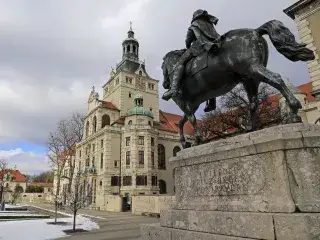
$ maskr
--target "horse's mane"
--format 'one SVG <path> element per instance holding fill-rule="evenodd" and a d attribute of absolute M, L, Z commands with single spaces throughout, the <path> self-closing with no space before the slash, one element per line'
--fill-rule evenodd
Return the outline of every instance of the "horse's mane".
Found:
<path fill-rule="evenodd" d="M 178 50 L 174 50 L 167 53 L 163 58 L 163 60 L 167 58 L 167 57 L 178 56 L 179 56 L 179 57 L 183 55 L 187 49 L 182 49 Z"/>

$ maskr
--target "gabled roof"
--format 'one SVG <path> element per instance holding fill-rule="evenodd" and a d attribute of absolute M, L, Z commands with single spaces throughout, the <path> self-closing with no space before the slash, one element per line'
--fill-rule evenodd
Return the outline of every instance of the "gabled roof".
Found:
<path fill-rule="evenodd" d="M 183 117 L 180 115 L 175 114 L 161 111 L 160 109 L 159 111 L 160 125 L 158 129 L 164 131 L 176 133 L 179 133 L 179 128 L 178 124 L 179 122 Z M 193 136 L 194 134 L 194 130 L 190 122 L 188 121 L 187 121 L 184 126 L 184 132 L 186 135 L 190 135 Z M 199 123 L 202 121 L 198 120 Z"/>
<path fill-rule="evenodd" d="M 15 170 L 7 169 L 8 170 L 0 171 L 0 175 L 1 177 L 6 174 L 9 173 L 12 177 L 12 182 L 26 182 L 26 176 L 22 174 L 19 170 Z"/>
<path fill-rule="evenodd" d="M 101 107 L 104 108 L 106 108 L 112 110 L 121 111 L 111 102 L 101 100 L 97 100 L 101 103 Z"/>

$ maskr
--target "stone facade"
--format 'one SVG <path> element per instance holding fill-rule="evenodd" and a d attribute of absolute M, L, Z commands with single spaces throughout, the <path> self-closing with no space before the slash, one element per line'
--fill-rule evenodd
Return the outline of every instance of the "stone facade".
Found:
<path fill-rule="evenodd" d="M 320 52 L 320 0 L 300 0 L 295 3 L 283 11 L 290 16 L 296 22 L 300 37 L 301 42 L 305 43 L 309 49 L 313 50 L 316 58 L 312 61 L 307 62 L 308 68 L 310 75 L 310 81 L 312 84 L 312 93 L 319 101 L 320 97 L 320 58 L 319 60 Z M 304 104 L 301 114 L 304 122 L 313 123 L 317 122 L 317 119 L 320 123 L 320 101 Z"/>
<path fill-rule="evenodd" d="M 265 129 L 260 131 L 206 144 L 181 151 L 178 155 L 170 160 L 175 170 L 175 180 L 176 190 L 175 199 L 167 210 L 161 211 L 161 223 L 156 225 L 146 225 L 141 227 L 142 239 L 173 239 L 254 239 L 283 240 L 302 239 L 306 240 L 317 239 L 320 233 L 320 192 L 319 188 L 320 170 L 320 125 L 290 124 Z"/>
<path fill-rule="evenodd" d="M 85 120 L 83 139 L 76 147 L 75 161 L 76 171 L 84 171 L 89 174 L 87 184 L 93 188 L 92 201 L 91 206 L 102 210 L 113 211 L 121 211 L 134 195 L 145 195 L 174 194 L 173 169 L 169 166 L 168 159 L 174 155 L 182 148 L 179 139 L 177 124 L 181 116 L 165 113 L 159 110 L 159 100 L 158 81 L 150 77 L 146 71 L 145 62 L 140 62 L 138 53 L 139 45 L 131 28 L 128 33 L 128 37 L 123 43 L 123 59 L 110 74 L 110 78 L 103 86 L 103 100 L 99 100 L 99 95 L 93 87 L 88 99 L 88 111 Z M 69 180 L 65 179 L 61 181 L 62 194 Z M 187 134 L 192 141 L 192 134 Z"/>

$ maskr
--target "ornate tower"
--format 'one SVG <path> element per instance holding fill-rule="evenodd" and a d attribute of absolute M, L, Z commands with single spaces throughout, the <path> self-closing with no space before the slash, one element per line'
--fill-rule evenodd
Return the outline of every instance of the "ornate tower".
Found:
<path fill-rule="evenodd" d="M 128 59 L 132 60 L 139 61 L 139 44 L 138 40 L 134 38 L 134 33 L 132 29 L 132 22 L 130 22 L 130 29 L 129 29 L 127 38 L 123 41 L 122 45 L 123 49 L 123 55 L 122 59 Z"/>
<path fill-rule="evenodd" d="M 130 27 L 126 39 L 123 40 L 122 45 L 122 58 L 121 62 L 117 64 L 116 69 L 111 71 L 110 78 L 107 83 L 103 87 L 104 89 L 103 100 L 112 102 L 120 111 L 120 115 L 124 117 L 129 109 L 134 108 L 133 97 L 139 93 L 144 98 L 144 106 L 152 112 L 155 121 L 159 121 L 159 110 L 158 87 L 158 80 L 151 78 L 146 71 L 145 61 L 139 61 L 139 41 L 134 37 L 134 33 L 132 29 L 132 24 L 130 21 Z"/>

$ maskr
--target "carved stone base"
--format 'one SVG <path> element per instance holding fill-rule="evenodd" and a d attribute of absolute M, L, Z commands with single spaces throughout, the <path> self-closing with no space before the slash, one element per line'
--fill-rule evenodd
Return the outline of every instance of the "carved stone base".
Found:
<path fill-rule="evenodd" d="M 293 214 L 283 213 L 274 214 L 268 213 L 227 212 L 193 211 L 178 210 L 170 213 L 171 217 L 168 217 L 168 212 L 161 214 L 161 224 L 145 225 L 141 225 L 141 240 L 199 240 L 235 240 L 250 239 L 255 240 L 259 239 L 268 240 L 311 240 L 320 239 L 320 213 L 291 213 Z M 163 220 L 165 217 L 167 221 Z"/>
<path fill-rule="evenodd" d="M 169 162 L 175 167 L 175 175 L 176 201 L 171 204 L 170 210 L 161 212 L 161 225 L 143 226 L 142 231 L 143 239 L 225 239 L 278 239 L 320 239 L 320 125 L 290 124 L 270 128 L 259 131 L 230 138 L 183 150 Z"/>

